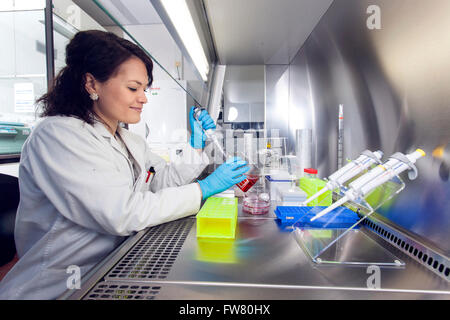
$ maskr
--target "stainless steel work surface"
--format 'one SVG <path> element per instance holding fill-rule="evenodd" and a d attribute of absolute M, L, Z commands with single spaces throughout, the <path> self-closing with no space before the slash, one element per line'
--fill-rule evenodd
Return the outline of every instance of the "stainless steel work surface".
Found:
<path fill-rule="evenodd" d="M 324 266 L 313 264 L 297 243 L 294 234 L 280 226 L 275 219 L 261 219 L 239 218 L 235 240 L 196 239 L 196 219 L 187 218 L 149 229 L 145 235 L 119 261 L 105 276 L 105 281 L 148 282 L 168 283 L 184 285 L 223 286 L 232 290 L 239 287 L 241 292 L 262 289 L 290 290 L 288 288 L 305 288 L 318 287 L 317 292 L 321 292 L 321 288 L 334 288 L 345 291 L 347 287 L 356 290 L 366 290 L 372 274 L 367 267 L 342 265 Z M 404 268 L 394 267 L 380 267 L 379 287 L 386 290 L 405 290 L 407 294 L 429 290 L 445 296 L 449 294 L 449 282 L 428 271 L 422 266 L 394 248 L 390 246 L 388 250 L 407 264 Z M 343 245 L 346 254 L 352 254 L 352 248 L 359 243 L 349 243 Z M 384 240 L 373 237 L 376 242 L 388 247 Z M 370 232 L 361 230 L 371 237 Z"/>

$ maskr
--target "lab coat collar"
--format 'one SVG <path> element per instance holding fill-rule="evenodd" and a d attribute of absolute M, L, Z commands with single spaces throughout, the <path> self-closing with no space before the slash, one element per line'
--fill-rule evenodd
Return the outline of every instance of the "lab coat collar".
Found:
<path fill-rule="evenodd" d="M 106 127 L 103 123 L 96 119 L 95 118 L 93 126 L 96 131 L 101 135 L 104 137 L 109 138 L 114 138 L 113 136 Z"/>
<path fill-rule="evenodd" d="M 131 133 L 127 130 L 118 125 L 116 132 L 119 134 L 132 156 L 136 161 L 139 167 L 139 170 L 142 171 L 143 169 L 142 165 L 144 162 L 142 151 L 142 145 L 138 143 L 140 142 L 135 135 Z M 93 126 L 96 131 L 102 136 L 109 139 L 112 146 L 121 153 L 123 154 L 122 150 L 114 137 L 103 123 L 98 120 L 95 120 Z M 125 158 L 128 156 L 124 154 Z"/>
<path fill-rule="evenodd" d="M 104 124 L 99 120 L 94 118 L 94 122 L 93 126 L 96 132 L 106 139 L 112 147 L 122 154 L 124 157 L 128 159 L 128 158 L 127 154 L 125 154 L 114 137 Z"/>
<path fill-rule="evenodd" d="M 142 143 L 144 143 L 140 137 L 119 126 L 118 125 L 117 131 L 127 147 L 129 151 L 133 157 L 137 162 L 141 170 L 143 169 L 141 165 L 142 164 L 144 164 L 144 155 L 142 152 Z"/>

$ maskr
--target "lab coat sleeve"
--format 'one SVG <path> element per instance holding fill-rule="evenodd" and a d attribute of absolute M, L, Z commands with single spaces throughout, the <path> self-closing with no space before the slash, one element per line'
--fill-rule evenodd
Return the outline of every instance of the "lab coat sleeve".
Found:
<path fill-rule="evenodd" d="M 155 193 L 148 191 L 134 191 L 130 186 L 129 175 L 120 171 L 130 169 L 118 167 L 113 160 L 113 150 L 106 149 L 104 141 L 79 132 L 83 130 L 77 127 L 59 123 L 50 123 L 33 134 L 30 141 L 27 145 L 27 158 L 24 162 L 35 183 L 63 216 L 84 227 L 104 233 L 124 236 L 151 226 L 181 218 L 198 212 L 201 200 L 201 191 L 197 183 L 162 189 Z"/>
<path fill-rule="evenodd" d="M 199 176 L 209 163 L 209 160 L 207 156 L 204 152 L 200 153 L 188 145 L 183 149 L 182 156 L 170 164 L 160 157 L 152 152 L 147 146 L 146 149 L 146 165 L 148 169 L 152 165 L 156 171 L 150 186 L 150 190 L 155 192 L 164 188 L 184 185 L 192 182 Z"/>

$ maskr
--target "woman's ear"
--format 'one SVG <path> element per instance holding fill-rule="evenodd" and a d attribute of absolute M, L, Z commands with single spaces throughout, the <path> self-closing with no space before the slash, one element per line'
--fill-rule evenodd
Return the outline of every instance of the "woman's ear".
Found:
<path fill-rule="evenodd" d="M 96 82 L 96 80 L 94 76 L 90 73 L 87 73 L 84 75 L 85 79 L 85 88 L 88 94 L 90 95 L 93 93 L 97 93 Z"/>

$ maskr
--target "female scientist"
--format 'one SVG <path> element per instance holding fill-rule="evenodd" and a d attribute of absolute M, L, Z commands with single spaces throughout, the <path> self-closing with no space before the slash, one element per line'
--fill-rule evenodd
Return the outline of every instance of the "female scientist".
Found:
<path fill-rule="evenodd" d="M 19 172 L 20 199 L 15 226 L 15 239 L 19 260 L 0 283 L 0 299 L 54 299 L 68 289 L 69 268 L 78 267 L 82 276 L 113 250 L 129 235 L 148 227 L 195 214 L 200 208 L 201 200 L 227 189 L 245 178 L 242 174 L 249 169 L 239 157 L 228 160 L 202 181 L 193 182 L 207 165 L 207 156 L 201 152 L 205 141 L 201 128 L 193 118 L 192 107 L 189 114 L 191 129 L 191 146 L 184 156 L 187 162 L 169 164 L 149 150 L 145 140 L 121 127 L 119 123 L 139 123 L 142 107 L 147 101 L 145 92 L 152 82 L 152 62 L 138 46 L 111 33 L 96 31 L 84 31 L 76 34 L 66 49 L 66 66 L 56 77 L 53 88 L 37 101 L 42 104 L 44 118 L 35 128 L 23 146 Z M 204 129 L 216 127 L 210 116 L 204 110 L 199 119 Z"/>

